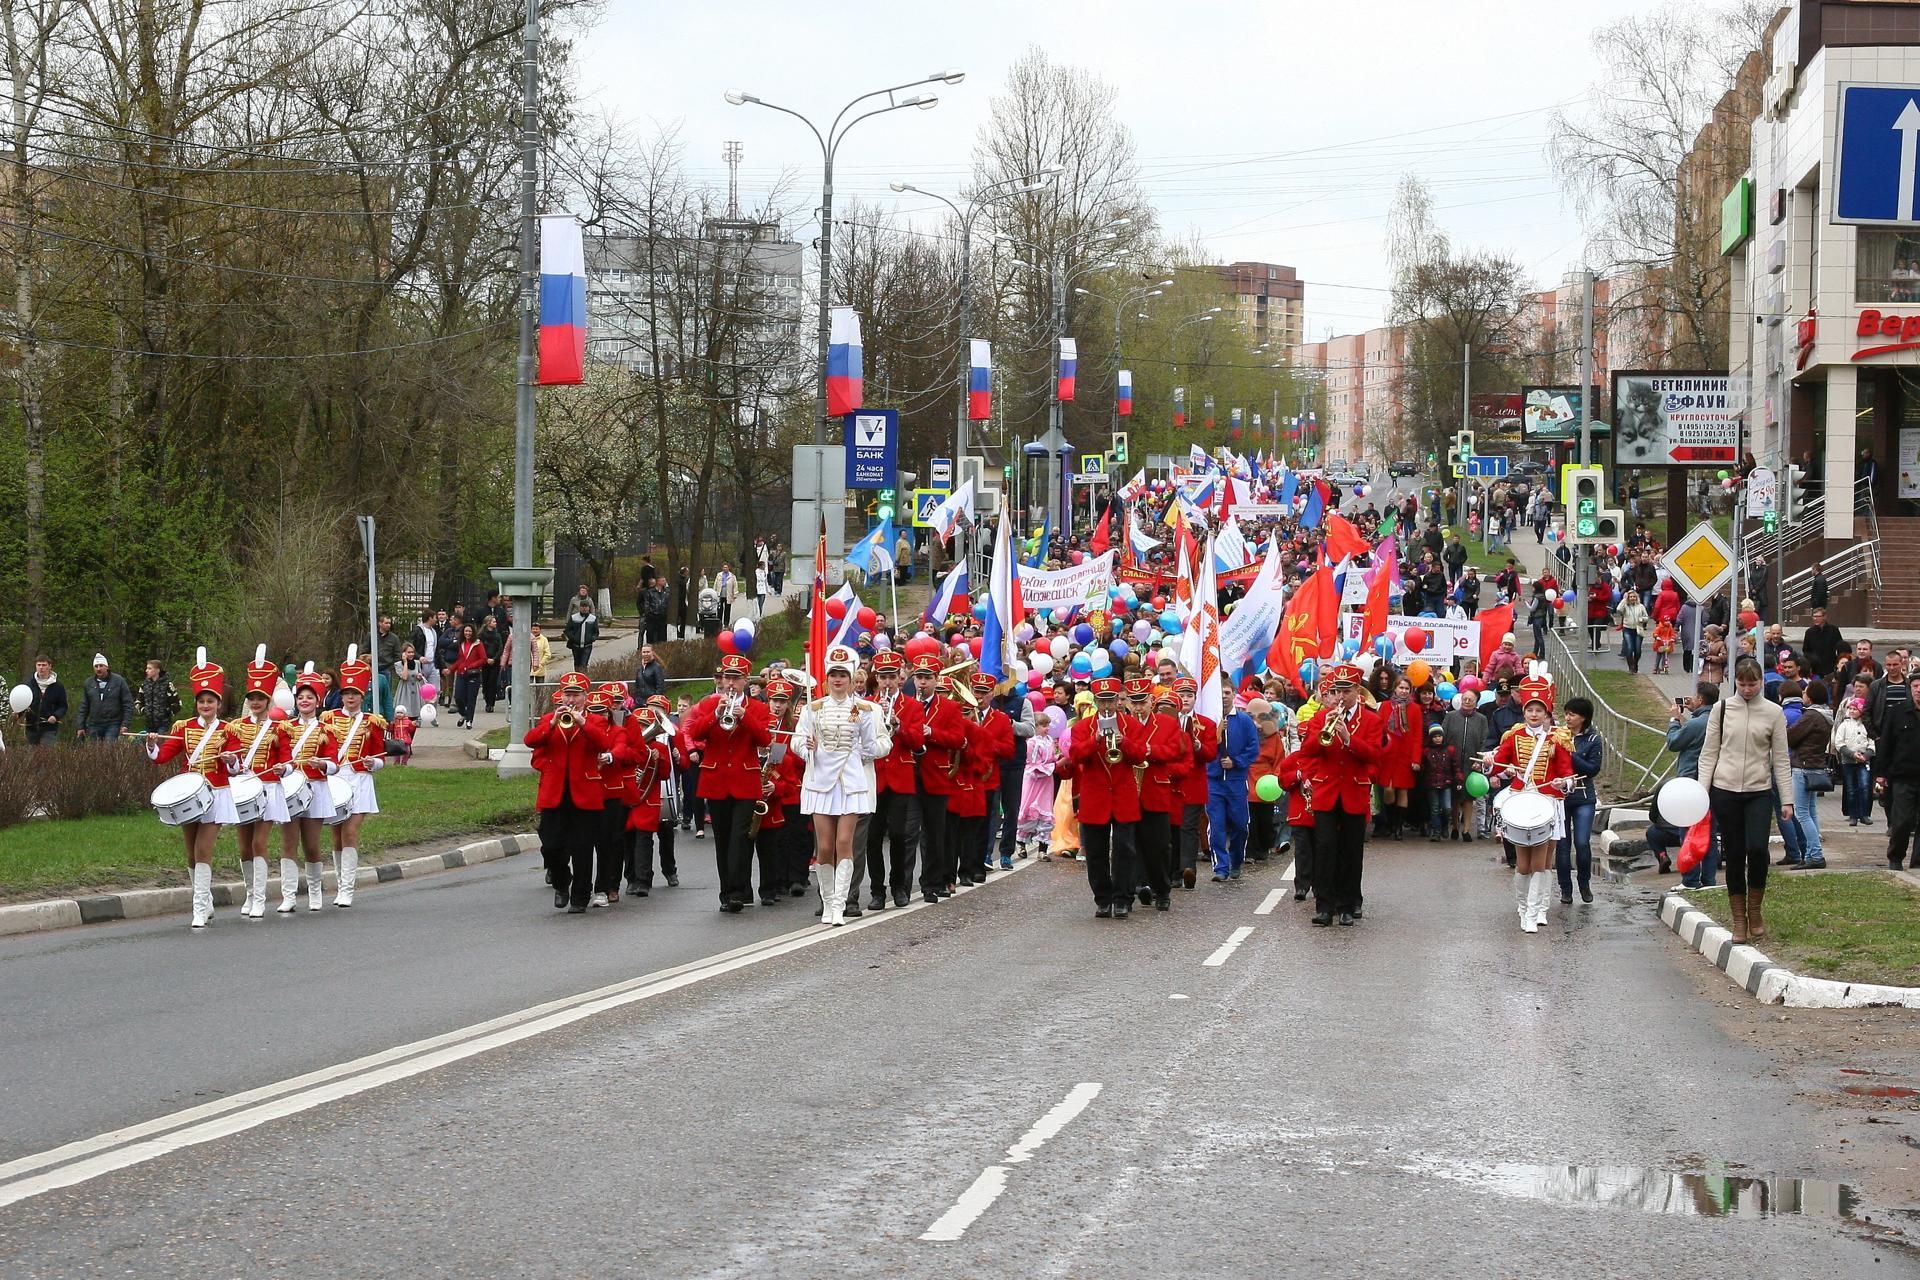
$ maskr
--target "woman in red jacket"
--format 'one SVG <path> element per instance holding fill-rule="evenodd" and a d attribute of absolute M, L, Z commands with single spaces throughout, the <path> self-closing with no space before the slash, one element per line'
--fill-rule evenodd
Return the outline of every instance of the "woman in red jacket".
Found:
<path fill-rule="evenodd" d="M 1385 729 L 1385 745 L 1377 767 L 1382 806 L 1376 834 L 1392 839 L 1401 837 L 1412 789 L 1415 785 L 1424 743 L 1422 710 L 1414 698 L 1411 681 L 1404 674 L 1393 681 L 1390 698 L 1379 708 Z"/>
<path fill-rule="evenodd" d="M 1611 583 L 1603 575 L 1589 585 L 1587 608 L 1587 621 L 1590 651 L 1596 653 L 1604 651 L 1606 647 L 1606 632 L 1609 626 L 1612 611 L 1613 593 Z"/>
<path fill-rule="evenodd" d="M 469 624 L 462 628 L 455 659 L 450 668 L 455 680 L 455 700 L 457 711 L 457 727 L 472 728 L 478 698 L 487 662 L 487 653 L 484 646 L 478 641 L 474 628 Z"/>
<path fill-rule="evenodd" d="M 1518 687 L 1526 720 L 1508 731 L 1489 757 L 1493 772 L 1506 776 L 1507 786 L 1495 800 L 1495 810 L 1501 815 L 1503 835 L 1516 848 L 1515 881 L 1517 907 L 1523 932 L 1533 933 L 1546 920 L 1549 907 L 1549 882 L 1558 840 L 1564 833 L 1564 800 L 1574 773 L 1568 732 L 1552 725 L 1553 686 L 1542 672 L 1529 677 Z M 1517 824 L 1523 819 L 1530 824 L 1541 822 L 1540 813 L 1551 826 L 1523 837 Z M 1540 814 L 1523 814 L 1522 796 L 1533 798 L 1524 807 L 1538 810 Z"/>

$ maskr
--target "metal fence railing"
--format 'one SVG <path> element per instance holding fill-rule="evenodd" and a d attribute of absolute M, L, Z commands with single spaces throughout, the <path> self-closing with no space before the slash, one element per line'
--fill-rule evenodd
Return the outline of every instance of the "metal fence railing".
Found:
<path fill-rule="evenodd" d="M 1597 692 L 1581 664 L 1580 656 L 1571 651 L 1559 633 L 1549 635 L 1547 662 L 1556 688 L 1556 705 L 1563 708 L 1570 697 L 1586 697 L 1595 707 L 1594 727 L 1600 734 L 1605 747 L 1601 771 L 1596 782 L 1603 803 L 1648 797 L 1672 771 L 1678 757 L 1664 750 L 1666 728 L 1648 724 L 1622 713 Z"/>
<path fill-rule="evenodd" d="M 1791 575 L 1782 582 L 1780 602 L 1782 617 L 1808 604 L 1816 569 L 1825 575 L 1830 592 L 1849 590 L 1857 584 L 1870 591 L 1877 590 L 1882 583 L 1877 538 L 1854 543 L 1818 564 Z"/>

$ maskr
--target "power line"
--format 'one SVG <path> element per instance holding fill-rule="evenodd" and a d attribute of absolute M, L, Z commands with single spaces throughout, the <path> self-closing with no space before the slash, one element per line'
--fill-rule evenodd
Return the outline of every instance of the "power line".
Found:
<path fill-rule="evenodd" d="M 20 335 L 40 344 L 117 355 L 223 363 L 249 363 L 337 359 L 395 352 L 439 345 L 505 328 L 518 322 L 511 319 L 505 319 L 438 337 L 384 346 L 340 351 L 276 354 L 237 355 L 155 351 L 73 341 L 45 336 L 26 330 Z"/>

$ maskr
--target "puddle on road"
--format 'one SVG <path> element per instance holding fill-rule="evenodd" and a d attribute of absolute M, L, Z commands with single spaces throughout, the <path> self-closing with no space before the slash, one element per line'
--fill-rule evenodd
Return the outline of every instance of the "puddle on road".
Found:
<path fill-rule="evenodd" d="M 1787 1177 L 1767 1178 L 1675 1172 L 1626 1166 L 1596 1166 L 1511 1163 L 1437 1163 L 1411 1169 L 1506 1195 L 1569 1206 L 1594 1205 L 1676 1216 L 1727 1218 L 1761 1218 L 1795 1216 L 1842 1221 L 1858 1219 L 1862 1201 L 1854 1188 L 1845 1184 Z"/>

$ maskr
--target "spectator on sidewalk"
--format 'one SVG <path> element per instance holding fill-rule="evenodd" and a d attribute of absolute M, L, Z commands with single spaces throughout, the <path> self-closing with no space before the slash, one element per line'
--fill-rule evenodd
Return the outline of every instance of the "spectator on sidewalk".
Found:
<path fill-rule="evenodd" d="M 690 618 L 690 614 L 693 604 L 693 585 L 689 567 L 683 564 L 679 569 L 673 590 L 672 598 L 673 620 L 676 626 L 676 639 L 685 640 Z"/>
<path fill-rule="evenodd" d="M 399 661 L 403 640 L 393 630 L 393 620 L 391 616 L 381 616 L 378 620 L 376 663 L 376 669 L 382 671 L 390 671 L 395 663 Z"/>
<path fill-rule="evenodd" d="M 1843 810 L 1850 826 L 1871 825 L 1873 804 L 1872 774 L 1871 767 L 1876 748 L 1864 722 L 1865 703 L 1862 697 L 1848 697 L 1843 699 L 1841 716 L 1834 728 L 1833 747 L 1839 763 Z"/>
<path fill-rule="evenodd" d="M 733 618 L 735 601 L 739 593 L 739 581 L 728 563 L 723 562 L 717 575 L 714 584 L 722 606 L 724 622 L 731 623 Z"/>
<path fill-rule="evenodd" d="M 445 707 L 453 707 L 453 665 L 458 656 L 462 630 L 466 623 L 457 606 L 451 615 L 443 609 L 436 614 L 435 621 L 438 637 L 435 652 L 435 665 L 439 674 L 439 704 Z"/>
<path fill-rule="evenodd" d="M 1781 687 L 1781 704 L 1789 719 L 1788 740 L 1794 819 L 1799 835 L 1799 859 L 1793 859 L 1794 850 L 1789 846 L 1783 865 L 1815 869 L 1826 867 L 1817 809 L 1819 793 L 1813 786 L 1824 778 L 1827 790 L 1833 790 L 1829 762 L 1834 730 L 1826 706 L 1828 692 L 1824 683 L 1816 679 L 1803 687 L 1797 680 L 1786 680 Z"/>
<path fill-rule="evenodd" d="M 439 641 L 439 631 L 436 620 L 436 611 L 430 607 L 422 609 L 419 621 L 412 627 L 408 638 L 413 645 L 415 653 L 428 673 L 436 672 L 440 664 L 436 659 Z"/>
<path fill-rule="evenodd" d="M 1825 680 L 1834 675 L 1839 662 L 1839 655 L 1846 651 L 1846 642 L 1839 628 L 1828 622 L 1826 609 L 1822 606 L 1812 608 L 1811 622 L 1804 635 L 1801 650 L 1808 660 L 1810 674 Z"/>
<path fill-rule="evenodd" d="M 483 622 L 478 638 L 486 658 L 482 670 L 482 690 L 488 713 L 494 712 L 499 696 L 499 679 L 506 636 L 506 631 L 498 624 L 495 614 L 489 613 Z"/>
<path fill-rule="evenodd" d="M 1650 615 L 1636 590 L 1630 589 L 1625 593 L 1616 619 L 1622 633 L 1622 655 L 1626 662 L 1628 671 L 1637 675 L 1650 623 Z"/>
<path fill-rule="evenodd" d="M 756 618 L 763 618 L 765 602 L 769 593 L 769 581 L 768 572 L 765 567 L 756 567 L 755 572 L 755 584 Z"/>
<path fill-rule="evenodd" d="M 1908 682 L 1908 697 L 1887 704 L 1888 723 L 1879 739 L 1872 767 L 1876 787 L 1884 790 L 1889 822 L 1888 865 L 1896 870 L 1910 864 L 1920 868 L 1920 856 L 1912 848 L 1916 825 L 1920 818 L 1920 673 Z"/>
<path fill-rule="evenodd" d="M 149 734 L 166 735 L 177 716 L 181 705 L 177 691 L 165 672 L 163 664 L 158 659 L 149 659 L 145 665 L 145 677 L 137 700 L 144 731 Z"/>
<path fill-rule="evenodd" d="M 534 683 L 540 683 L 546 681 L 548 665 L 551 659 L 551 645 L 540 624 L 536 622 L 531 625 L 529 638 L 530 644 L 529 679 Z"/>
<path fill-rule="evenodd" d="M 577 596 L 573 603 L 573 611 L 566 623 L 565 636 L 572 658 L 574 671 L 585 674 L 591 662 L 593 648 L 599 633 L 599 624 L 590 601 Z"/>
<path fill-rule="evenodd" d="M 667 584 L 663 578 L 656 577 L 644 583 L 637 593 L 636 599 L 639 624 L 639 639 L 648 643 L 665 643 L 668 620 L 669 605 Z"/>
<path fill-rule="evenodd" d="M 393 706 L 397 708 L 405 707 L 409 712 L 417 714 L 422 704 L 421 689 L 427 682 L 432 669 L 417 653 L 411 641 L 402 644 L 400 656 L 390 669 Z"/>
<path fill-rule="evenodd" d="M 1795 819 L 1785 714 L 1762 695 L 1763 673 L 1757 660 L 1742 657 L 1733 668 L 1734 695 L 1722 698 L 1707 718 L 1707 730 L 1698 763 L 1699 779 L 1709 790 L 1711 812 L 1721 841 L 1735 943 L 1764 938 L 1763 900 L 1770 861 L 1769 836 L 1777 812 L 1784 836 Z M 1788 838 L 1789 853 L 1799 843 Z"/>
<path fill-rule="evenodd" d="M 1908 652 L 1900 647 L 1887 651 L 1883 675 L 1871 684 L 1868 699 L 1866 721 L 1877 741 L 1883 738 L 1886 732 L 1886 717 L 1890 705 L 1908 700 Z"/>
<path fill-rule="evenodd" d="M 655 696 L 665 696 L 667 691 L 665 670 L 651 644 L 643 644 L 640 648 L 636 673 L 629 689 L 636 706 L 643 706 L 648 698 Z"/>
<path fill-rule="evenodd" d="M 105 654 L 96 653 L 93 664 L 93 675 L 84 683 L 80 725 L 82 738 L 92 740 L 115 740 L 130 729 L 134 707 L 134 698 L 126 679 L 112 671 Z"/>
<path fill-rule="evenodd" d="M 455 684 L 456 727 L 472 729 L 477 701 L 483 683 L 487 660 L 486 651 L 470 623 L 462 627 L 461 634 L 454 650 L 456 657 L 449 669 Z"/>
<path fill-rule="evenodd" d="M 35 658 L 33 677 L 27 682 L 32 698 L 24 715 L 28 746 L 36 746 L 54 742 L 69 713 L 68 696 L 49 659 L 43 654 Z"/>

